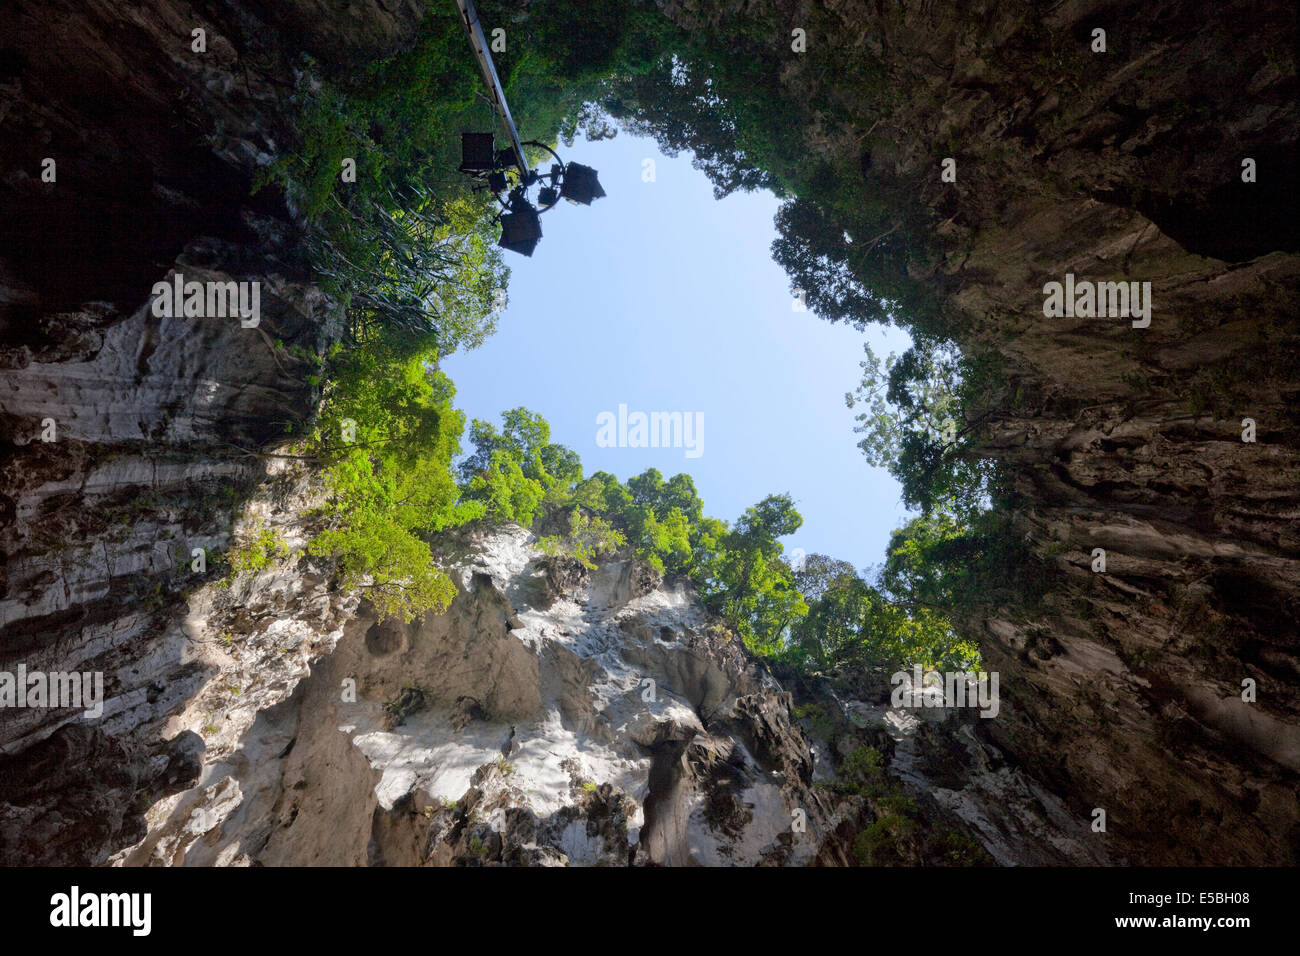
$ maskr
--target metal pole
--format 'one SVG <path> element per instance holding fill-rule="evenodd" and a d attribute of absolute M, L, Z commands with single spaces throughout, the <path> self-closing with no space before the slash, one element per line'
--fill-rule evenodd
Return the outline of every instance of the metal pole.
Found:
<path fill-rule="evenodd" d="M 472 0 L 456 0 L 482 75 L 492 96 L 497 111 L 508 130 L 518 166 L 525 183 L 531 179 L 532 174 L 496 71 Z"/>

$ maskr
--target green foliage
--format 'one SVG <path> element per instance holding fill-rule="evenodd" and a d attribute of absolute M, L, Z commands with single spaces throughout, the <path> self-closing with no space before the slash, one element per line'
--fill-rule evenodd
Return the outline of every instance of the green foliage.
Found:
<path fill-rule="evenodd" d="M 697 547 L 700 543 L 700 526 L 703 519 L 703 504 L 689 475 L 678 474 L 665 483 L 657 469 L 652 468 L 628 481 L 625 490 L 606 490 L 605 504 L 623 525 L 638 554 L 660 573 L 689 573 L 695 569 L 697 562 Z"/>
<path fill-rule="evenodd" d="M 295 142 L 258 180 L 258 188 L 274 183 L 283 188 L 313 224 L 306 250 L 326 289 L 347 303 L 352 345 L 384 337 L 410 355 L 435 347 L 443 355 L 479 344 L 495 325 L 493 306 L 508 277 L 497 242 L 496 206 L 486 194 L 471 195 L 468 181 L 457 173 L 460 131 L 497 126 L 457 11 L 453 4 L 428 4 L 411 47 L 396 56 L 369 62 L 324 64 L 303 56 L 298 82 L 289 99 Z M 667 22 L 648 1 L 593 0 L 580 6 L 553 1 L 486 0 L 478 9 L 485 28 L 506 27 L 506 49 L 493 54 L 522 137 L 554 144 L 557 136 L 571 138 L 580 127 L 597 138 L 614 134 L 594 105 L 611 74 L 642 70 L 661 48 L 657 38 Z M 355 182 L 341 175 L 355 166 Z M 534 149 L 535 163 L 546 155 Z"/>
<path fill-rule="evenodd" d="M 916 821 L 898 813 L 885 813 L 858 834 L 852 846 L 860 866 L 904 865 L 915 858 L 914 843 L 918 828 Z"/>
<path fill-rule="evenodd" d="M 439 612 L 445 609 L 455 595 L 455 587 L 447 576 L 435 565 L 427 544 L 377 509 L 364 509 L 349 516 L 353 522 L 347 529 L 326 531 L 316 538 L 311 549 L 314 554 L 335 556 L 339 561 L 345 588 L 361 587 L 382 617 L 396 617 L 408 621 L 428 611 Z"/>
<path fill-rule="evenodd" d="M 922 606 L 911 610 L 889 599 L 882 591 L 849 570 L 818 586 L 818 596 L 811 601 L 808 614 L 793 625 L 783 659 L 800 671 L 824 671 L 846 666 L 895 670 L 918 663 L 925 667 L 964 667 L 979 658 L 974 646 L 958 637 L 942 614 Z"/>
<path fill-rule="evenodd" d="M 914 614 L 927 610 L 964 621 L 981 608 L 994 605 L 1014 594 L 1034 601 L 1045 587 L 1045 568 L 1013 534 L 1002 509 L 982 513 L 968 519 L 937 508 L 928 515 L 918 516 L 892 534 L 881 578 L 882 589 Z"/>
<path fill-rule="evenodd" d="M 461 197 L 442 199 L 425 187 L 413 186 L 401 195 L 389 188 L 381 198 L 354 201 L 353 208 L 341 208 L 333 225 L 314 238 L 314 264 L 326 287 L 347 301 L 349 334 L 353 343 L 365 343 L 383 334 L 391 345 L 403 341 L 411 352 L 434 346 L 443 354 L 479 346 L 495 329 L 497 297 L 507 286 L 509 271 L 503 263 L 491 210 L 480 200 Z"/>
<path fill-rule="evenodd" d="M 527 527 L 531 525 L 544 495 L 544 489 L 540 482 L 527 476 L 520 464 L 505 451 L 497 450 L 492 453 L 485 467 L 478 471 L 464 487 L 464 495 L 467 500 L 482 503 L 483 514 L 487 519 L 500 522 L 514 522 Z"/>
<path fill-rule="evenodd" d="M 698 587 L 707 606 L 733 624 L 751 649 L 769 655 L 780 651 L 791 623 L 806 611 L 777 538 L 793 533 L 802 521 L 788 495 L 770 496 L 745 512 L 733 532 L 724 523 L 703 516 L 703 505 L 689 476 L 677 475 L 667 481 L 653 468 L 623 484 L 603 471 L 584 480 L 581 463 L 571 450 L 550 442 L 550 428 L 541 417 L 520 407 L 504 413 L 501 431 L 485 421 L 474 421 L 470 434 L 476 450 L 460 464 L 463 500 L 482 504 L 486 518 L 528 525 L 565 509 L 564 534 L 541 537 L 539 545 L 547 555 L 568 555 L 591 567 L 595 555 L 628 545 L 659 573 L 686 574 Z"/>
<path fill-rule="evenodd" d="M 927 512 L 938 503 L 969 516 L 986 508 L 995 474 L 991 464 L 970 454 L 968 410 L 987 385 L 988 369 L 964 358 L 951 346 L 920 335 L 900 359 L 892 354 L 883 364 L 866 345 L 866 359 L 860 364 L 865 374 L 855 393 L 845 394 L 849 408 L 862 407 L 855 431 L 866 436 L 858 443 L 870 465 L 887 468 L 902 483 L 904 503 Z"/>
<path fill-rule="evenodd" d="M 702 561 L 693 578 L 707 607 L 730 621 L 750 649 L 761 655 L 776 656 L 785 650 L 785 640 L 791 626 L 808 611 L 808 607 L 794 583 L 792 570 L 779 553 L 760 548 L 742 535 L 732 532 L 722 539 L 720 551 Z"/>
<path fill-rule="evenodd" d="M 805 557 L 801 566 L 795 570 L 795 581 L 807 601 L 816 602 L 821 600 L 834 589 L 844 587 L 858 576 L 856 570 L 852 564 L 815 553 Z"/>
<path fill-rule="evenodd" d="M 568 529 L 563 536 L 549 536 L 539 539 L 537 547 L 549 556 L 564 556 L 574 559 L 588 569 L 595 569 L 596 565 L 593 559 L 602 554 L 611 553 L 626 545 L 626 537 L 604 519 L 598 516 L 584 514 L 580 508 L 576 507 L 571 511 Z"/>
<path fill-rule="evenodd" d="M 612 115 L 637 134 L 654 136 L 666 153 L 690 150 L 694 165 L 709 177 L 719 198 L 737 190 L 768 189 L 787 200 L 778 214 L 774 259 L 788 270 L 793 287 L 803 290 L 812 309 L 832 321 L 847 321 L 860 328 L 869 321 L 907 321 L 917 328 L 939 325 L 936 290 L 912 277 L 909 265 L 932 256 L 925 238 L 934 216 L 917 198 L 917 187 L 883 167 L 864 190 L 863 175 L 870 166 L 870 134 L 898 98 L 880 63 L 858 43 L 842 42 L 843 21 L 815 6 L 803 12 L 801 23 L 820 54 L 798 68 L 791 62 L 789 26 L 769 11 L 749 9 L 744 16 L 711 16 L 709 28 L 659 34 L 661 51 L 649 68 L 613 77 L 603 102 Z M 863 144 L 864 153 L 813 147 L 837 139 L 842 142 Z M 893 145 L 882 129 L 880 142 L 888 149 Z"/>
<path fill-rule="evenodd" d="M 820 578 L 791 569 L 778 542 L 801 524 L 789 496 L 769 496 L 731 526 L 706 516 L 689 476 L 665 479 L 653 469 L 623 484 L 605 472 L 584 479 L 576 454 L 552 442 L 545 421 L 522 408 L 505 413 L 501 430 L 476 420 L 456 487 L 447 469 L 460 428 L 445 381 L 426 392 L 419 357 L 474 346 L 492 331 L 495 293 L 506 285 L 489 208 L 447 183 L 460 129 L 481 128 L 490 118 L 455 10 L 431 7 L 411 48 L 400 56 L 321 78 L 312 63 L 294 97 L 303 143 L 275 173 L 319 224 L 314 261 L 347 299 L 356 356 L 333 373 L 316 439 L 318 454 L 329 463 L 331 527 L 311 543 L 314 552 L 335 554 L 353 584 L 367 579 L 378 600 L 402 617 L 439 604 L 452 592 L 422 550 L 422 535 L 477 517 L 526 525 L 565 512 L 563 532 L 542 538 L 542 549 L 590 564 L 595 555 L 624 543 L 660 573 L 687 575 L 709 607 L 733 623 L 750 648 L 803 669 L 960 661 L 972 654 L 953 634 L 945 615 L 969 606 L 1006 538 L 971 528 L 990 499 L 993 474 L 971 452 L 969 433 L 990 378 L 943 339 L 934 289 L 910 276 L 911 263 L 933 257 L 922 236 L 931 224 L 912 183 L 873 173 L 869 191 L 861 187 L 876 140 L 866 139 L 862 156 L 808 150 L 807 131 L 828 121 L 850 127 L 886 116 L 896 97 L 876 59 L 833 41 L 830 19 L 814 9 L 806 26 L 835 61 L 791 79 L 787 28 L 760 9 L 747 18 L 723 18 L 708 30 L 679 31 L 651 3 L 595 0 L 578 8 L 558 0 L 484 0 L 479 11 L 486 27 L 506 26 L 506 49 L 494 55 L 516 118 L 527 136 L 613 135 L 596 102 L 635 132 L 653 134 L 668 153 L 689 149 L 720 195 L 764 187 L 784 197 L 773 252 L 814 310 L 834 322 L 908 321 L 917 344 L 883 364 L 869 351 L 858 393 L 860 444 L 870 463 L 888 467 L 902 482 L 905 501 L 926 515 L 898 533 L 880 586 L 828 561 Z M 345 418 L 358 423 L 354 447 L 340 449 L 337 436 Z M 345 158 L 357 159 L 357 183 L 343 183 L 337 172 Z"/>
<path fill-rule="evenodd" d="M 278 558 L 288 553 L 288 549 L 278 531 L 264 526 L 259 519 L 250 531 L 242 535 L 236 546 L 227 554 L 232 575 L 243 572 L 258 572 L 266 569 Z"/>
<path fill-rule="evenodd" d="M 845 759 L 838 770 L 837 786 L 842 792 L 871 797 L 879 797 L 889 792 L 889 782 L 885 775 L 883 758 L 879 750 L 872 746 L 861 746 Z"/>
<path fill-rule="evenodd" d="M 647 71 L 619 79 L 605 101 L 605 107 L 637 136 L 653 136 L 667 155 L 674 156 L 687 149 L 693 156 L 692 165 L 704 172 L 714 184 L 715 197 L 721 198 L 733 192 L 765 188 L 779 193 L 782 189 L 777 179 L 748 159 L 741 138 L 747 129 L 735 117 L 736 101 L 718 95 L 704 50 L 700 50 L 694 63 L 676 56 L 661 56 Z M 771 77 L 763 77 L 762 87 L 772 87 Z"/>
<path fill-rule="evenodd" d="M 987 850 L 968 834 L 946 831 L 935 842 L 935 849 L 943 865 L 962 867 L 985 866 L 993 866 L 995 862 Z"/>
<path fill-rule="evenodd" d="M 823 704 L 813 702 L 808 704 L 796 705 L 792 708 L 792 715 L 799 720 L 806 720 L 810 722 L 815 733 L 823 737 L 829 737 L 835 728 L 835 722 Z"/>
<path fill-rule="evenodd" d="M 304 55 L 299 82 L 289 100 L 296 142 L 259 180 L 258 188 L 273 183 L 283 188 L 313 224 L 306 251 L 327 289 L 347 303 L 353 344 L 384 336 L 405 342 L 408 356 L 435 346 L 442 355 L 479 344 L 495 325 L 493 306 L 508 277 L 497 242 L 496 207 L 489 196 L 470 194 L 468 181 L 457 173 L 460 131 L 496 126 L 455 5 L 429 4 L 410 49 L 387 59 L 355 64 L 321 64 Z M 639 69 L 658 46 L 652 36 L 665 21 L 652 4 L 607 0 L 583 3 L 487 1 L 478 10 L 486 28 L 501 24 L 507 31 L 506 49 L 493 54 L 522 137 L 551 143 L 582 128 L 598 138 L 614 132 L 593 107 L 610 73 Z M 344 180 L 345 163 L 355 165 L 355 182 Z M 546 155 L 535 149 L 534 162 Z"/>
<path fill-rule="evenodd" d="M 868 804 L 878 815 L 872 823 L 857 834 L 853 846 L 859 865 L 867 866 L 904 864 L 917 861 L 918 855 L 920 830 L 913 801 L 903 794 L 900 784 L 886 776 L 884 759 L 877 747 L 861 746 L 841 763 L 834 786 L 841 793 L 867 798 Z"/>
<path fill-rule="evenodd" d="M 429 10 L 413 48 L 399 56 L 358 66 L 352 73 L 326 78 L 320 65 L 305 56 L 298 85 L 289 101 L 298 142 L 262 177 L 259 186 L 273 182 L 284 188 L 313 224 L 305 249 L 325 288 L 348 304 L 349 332 L 353 345 L 384 335 L 406 342 L 408 354 L 436 345 L 443 354 L 479 343 L 493 326 L 496 289 L 504 289 L 508 275 L 495 244 L 494 211 L 485 197 L 471 198 L 463 185 L 447 175 L 455 167 L 456 129 L 467 118 L 480 82 L 455 10 Z M 345 161 L 355 165 L 355 182 L 344 181 Z"/>
<path fill-rule="evenodd" d="M 880 585 L 891 601 L 896 602 L 928 636 L 912 635 L 937 651 L 944 643 L 931 624 L 947 629 L 947 620 L 968 621 L 976 609 L 1015 595 L 1034 600 L 1044 580 L 1044 568 L 1012 534 L 1004 515 L 1010 511 L 1011 497 L 999 472 L 991 462 L 979 458 L 972 449 L 973 435 L 995 406 L 996 368 L 988 358 L 972 359 L 935 340 L 920 335 L 902 358 L 881 363 L 868 347 L 863 380 L 855 395 L 845 396 L 850 407 L 862 406 L 857 431 L 865 435 L 859 445 L 870 464 L 887 467 L 900 482 L 904 503 L 922 513 L 893 533 Z M 957 643 L 956 654 L 942 654 L 931 664 L 958 663 L 968 645 Z"/>
<path fill-rule="evenodd" d="M 517 124 L 526 139 L 538 139 L 555 145 L 551 131 L 557 131 L 567 144 L 580 128 L 589 139 L 611 138 L 616 131 L 593 104 L 603 96 L 612 78 L 643 73 L 663 49 L 663 37 L 673 29 L 651 0 L 585 0 L 580 5 L 564 0 L 487 0 L 477 6 L 486 30 L 501 24 L 507 31 L 506 49 L 493 55 Z"/>
<path fill-rule="evenodd" d="M 892 232 L 886 230 L 870 242 L 870 249 L 864 252 L 844 238 L 850 234 L 843 218 L 834 217 L 824 206 L 796 197 L 783 204 L 776 216 L 777 237 L 772 246 L 773 257 L 789 274 L 792 286 L 803 291 L 809 309 L 831 322 L 844 321 L 861 330 L 870 322 L 890 324 L 907 314 L 905 297 L 912 290 L 893 275 L 900 267 L 899 261 L 871 262 L 863 260 L 897 259 L 903 251 L 896 250 Z M 869 270 L 876 274 L 888 269 L 890 281 L 864 282 L 860 275 Z"/>
<path fill-rule="evenodd" d="M 456 592 L 451 580 L 436 566 L 426 537 L 482 515 L 482 503 L 462 501 L 451 471 L 451 460 L 458 454 L 464 416 L 450 406 L 455 391 L 448 379 L 419 356 L 405 360 L 376 348 L 351 354 L 327 392 L 312 446 L 325 466 L 322 478 L 330 494 L 320 513 L 326 527 L 309 542 L 308 552 L 336 559 L 346 588 L 361 588 L 382 615 L 410 620 L 424 612 L 443 610 Z M 350 430 L 355 432 L 353 441 L 346 440 Z"/>
<path fill-rule="evenodd" d="M 523 478 L 534 483 L 541 494 L 556 488 L 565 489 L 582 478 L 582 467 L 576 453 L 561 445 L 550 442 L 550 426 L 540 415 L 521 407 L 502 413 L 503 426 L 500 432 L 488 422 L 476 419 L 471 426 L 470 438 L 475 450 L 459 466 L 463 482 L 471 483 L 484 472 L 508 462 L 516 463 Z"/>
<path fill-rule="evenodd" d="M 568 503 L 572 484 L 581 480 L 582 468 L 575 452 L 549 441 L 550 427 L 542 417 L 524 408 L 515 408 L 502 414 L 503 426 L 500 432 L 488 422 L 476 420 L 472 423 L 470 436 L 475 449 L 459 466 L 465 500 L 483 503 L 485 516 L 490 520 L 513 522 L 529 527 L 544 503 L 559 506 Z"/>
<path fill-rule="evenodd" d="M 666 481 L 655 468 L 620 483 L 616 477 L 601 471 L 584 480 L 581 463 L 572 451 L 551 442 L 549 425 L 537 414 L 518 407 L 504 414 L 501 430 L 477 420 L 471 431 L 476 448 L 460 465 L 464 500 L 482 505 L 486 518 L 531 525 L 544 519 L 549 526 L 559 521 L 562 532 L 541 537 L 537 545 L 546 555 L 571 557 L 592 568 L 595 556 L 627 546 L 660 573 L 685 575 L 696 587 L 706 607 L 731 623 L 751 651 L 780 661 L 799 672 L 816 672 L 843 666 L 965 666 L 979 659 L 974 647 L 958 638 L 940 611 L 920 603 L 905 605 L 858 576 L 851 565 L 816 554 L 798 571 L 786 561 L 780 539 L 797 531 L 803 521 L 789 495 L 770 495 L 749 509 L 731 526 L 703 515 L 703 505 L 689 476 L 679 474 Z"/>

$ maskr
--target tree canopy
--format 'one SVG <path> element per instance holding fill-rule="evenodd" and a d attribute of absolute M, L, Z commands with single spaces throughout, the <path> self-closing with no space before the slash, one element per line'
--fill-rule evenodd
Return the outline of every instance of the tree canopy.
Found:
<path fill-rule="evenodd" d="M 905 324 L 913 331 L 914 347 L 881 363 L 868 349 L 862 383 L 846 399 L 859 412 L 860 445 L 869 462 L 889 468 L 920 517 L 896 533 L 881 581 L 869 581 L 846 564 L 818 554 L 794 567 L 780 542 L 803 523 L 790 494 L 769 495 L 729 523 L 707 516 L 691 477 L 648 470 L 623 482 L 605 471 L 586 477 L 576 453 L 552 441 L 546 420 L 523 407 L 506 411 L 499 426 L 476 419 L 468 428 L 468 454 L 460 459 L 465 423 L 437 360 L 492 335 L 509 274 L 500 256 L 494 204 L 455 176 L 459 131 L 494 126 L 455 8 L 432 4 L 408 50 L 372 64 L 320 64 L 307 61 L 291 100 L 299 140 L 263 178 L 280 185 L 312 224 L 308 248 L 313 267 L 347 309 L 347 337 L 323 370 L 327 381 L 315 430 L 300 449 L 322 462 L 329 497 L 311 551 L 336 558 L 347 582 L 366 589 L 385 612 L 407 617 L 444 606 L 453 592 L 428 543 L 440 531 L 471 521 L 514 522 L 540 531 L 548 553 L 590 564 L 597 555 L 625 547 L 660 573 L 688 577 L 710 609 L 730 621 L 753 651 L 811 669 L 906 660 L 956 660 L 968 654 L 945 618 L 974 590 L 951 562 L 998 551 L 996 528 L 978 523 L 996 483 L 969 440 L 988 375 L 947 338 L 934 284 L 916 280 L 911 265 L 932 255 L 922 238 L 929 223 L 907 178 L 873 174 L 867 190 L 871 140 L 857 126 L 882 117 L 892 95 L 878 60 L 857 45 L 848 59 L 831 43 L 837 90 L 812 75 L 812 57 L 791 65 L 788 25 L 757 8 L 749 18 L 710 18 L 710 29 L 682 29 L 649 0 L 480 0 L 483 24 L 505 31 L 493 55 L 523 137 L 553 144 L 581 130 L 596 139 L 624 130 L 653 136 L 668 154 L 688 151 L 719 195 L 764 188 L 782 198 L 773 253 L 813 310 L 832 322 Z M 862 154 L 810 147 L 809 132 L 834 129 L 866 140 Z M 816 8 L 808 13 L 810 35 L 824 22 Z"/>

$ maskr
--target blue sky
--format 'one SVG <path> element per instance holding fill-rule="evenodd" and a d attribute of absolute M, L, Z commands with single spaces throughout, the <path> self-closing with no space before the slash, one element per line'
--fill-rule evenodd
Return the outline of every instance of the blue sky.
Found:
<path fill-rule="evenodd" d="M 786 548 L 830 554 L 860 567 L 881 562 L 890 531 L 907 520 L 897 484 L 887 472 L 866 465 L 843 394 L 858 384 L 864 340 L 881 356 L 908 346 L 905 332 L 872 326 L 866 334 L 793 310 L 788 277 L 769 255 L 778 201 L 769 193 L 736 194 L 717 202 L 705 175 L 691 167 L 689 156 L 665 157 L 654 142 L 620 133 L 615 139 L 560 148 L 563 159 L 595 166 L 607 195 L 587 208 L 563 202 L 542 217 L 543 238 L 531 258 L 505 252 L 511 271 L 509 302 L 495 334 L 478 350 L 449 356 L 441 365 L 457 386 L 457 405 L 472 417 L 499 422 L 499 413 L 520 404 L 542 414 L 552 426 L 552 439 L 579 452 L 587 475 L 602 469 L 625 479 L 653 466 L 667 477 L 682 471 L 692 475 L 708 514 L 731 522 L 768 493 L 790 492 L 805 522 L 799 532 L 783 540 Z M 617 411 L 621 402 L 633 412 L 677 411 L 703 414 L 702 455 L 688 459 L 683 448 L 597 447 L 597 415 Z M 642 180 L 645 159 L 654 159 L 654 182 Z"/>

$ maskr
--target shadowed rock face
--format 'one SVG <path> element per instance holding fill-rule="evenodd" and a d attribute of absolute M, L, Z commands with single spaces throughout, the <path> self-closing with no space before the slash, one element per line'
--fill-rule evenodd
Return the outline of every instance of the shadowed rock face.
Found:
<path fill-rule="evenodd" d="M 1036 10 L 1004 4 L 826 4 L 821 19 L 797 4 L 775 1 L 744 6 L 748 14 L 815 28 L 818 54 L 794 58 L 782 80 L 797 98 L 818 94 L 827 58 L 851 63 L 857 48 L 879 57 L 896 100 L 883 114 L 844 103 L 848 121 L 818 128 L 818 142 L 842 164 L 861 158 L 866 187 L 906 188 L 938 225 L 908 272 L 942 290 L 944 314 L 966 348 L 994 350 L 1004 360 L 1005 389 L 989 396 L 991 412 L 978 452 L 1004 462 L 1015 477 L 1017 527 L 1051 569 L 1043 604 L 1012 607 L 964 626 L 980 639 L 986 665 L 1000 671 L 1006 705 L 981 731 L 1069 802 L 1079 820 L 1104 807 L 1112 850 L 1143 863 L 1294 863 L 1300 856 L 1300 683 L 1300 363 L 1297 166 L 1296 14 L 1287 3 L 1063 3 Z M 1134 329 L 1127 319 L 1045 319 L 1043 285 L 1071 273 L 1083 278 L 1152 282 L 1151 327 Z M 740 22 L 742 4 L 673 0 L 666 8 L 682 23 L 719 31 Z M 957 156 L 958 182 L 940 183 L 938 160 Z M 1245 157 L 1270 173 L 1247 184 L 1241 177 Z M 1107 53 L 1090 53 L 1092 30 L 1106 29 Z M 1106 549 L 1106 573 L 1091 572 L 1093 548 Z M 1258 686 L 1255 703 L 1240 700 L 1245 678 Z M 1256 423 L 1256 443 L 1242 442 L 1244 418 Z"/>
<path fill-rule="evenodd" d="M 466 577 L 451 613 L 414 630 L 379 626 L 311 565 L 280 567 L 221 596 L 188 571 L 192 547 L 223 548 L 237 509 L 259 486 L 258 513 L 284 525 L 303 500 L 247 453 L 272 443 L 317 397 L 281 343 L 320 352 L 338 332 L 338 312 L 312 284 L 299 256 L 299 224 L 274 189 L 250 195 L 253 174 L 280 149 L 289 58 L 304 48 L 328 65 L 400 48 L 420 16 L 416 0 L 335 5 L 305 0 L 203 4 L 15 1 L 0 10 L 0 126 L 6 157 L 0 200 L 0 668 L 103 670 L 108 698 L 103 721 L 82 726 L 68 710 L 0 711 L 0 858 L 5 862 L 399 862 L 847 863 L 859 813 L 808 785 L 819 766 L 775 687 L 671 589 L 647 588 L 629 564 L 585 576 L 535 563 L 517 540 Z M 913 735 L 866 693 L 856 705 L 895 729 L 893 772 L 967 824 L 998 862 L 1295 863 L 1299 855 L 1300 486 L 1295 154 L 1295 12 L 1288 2 L 1057 3 L 1036 19 L 1015 4 L 883 4 L 823 3 L 832 25 L 813 38 L 846 59 L 859 43 L 882 59 L 901 95 L 890 124 L 873 114 L 815 131 L 816 149 L 847 155 L 872 185 L 906 185 L 943 225 L 910 271 L 938 289 L 967 346 L 993 348 L 1006 360 L 1006 391 L 980 448 L 1016 473 L 1018 529 L 1055 571 L 1045 601 L 965 623 L 1002 679 L 1000 717 Z M 147 310 L 151 286 L 180 270 L 189 277 L 262 282 L 260 328 L 156 318 Z M 1147 330 L 1122 320 L 1044 319 L 1041 287 L 1066 275 L 1152 282 L 1155 311 Z M 807 12 L 786 0 L 664 4 L 677 20 L 711 30 L 761 12 L 791 23 Z M 827 76 L 812 55 L 795 61 L 783 80 L 799 95 Z M 1097 806 L 1108 811 L 1104 850 L 1077 831 Z M 942 186 L 932 170 L 958 144 L 959 182 Z M 635 676 L 657 680 L 663 706 L 644 710 Z M 1109 54 L 1082 54 L 1097 23 L 1108 29 Z M 808 811 L 807 842 L 789 832 L 793 808 Z M 209 54 L 188 52 L 193 28 L 207 29 Z M 358 704 L 339 700 L 344 678 L 358 677 Z M 413 708 L 399 724 L 382 706 L 391 698 Z M 1257 160 L 1257 183 L 1239 181 L 1244 156 Z M 40 182 L 43 158 L 57 160 L 57 183 Z M 1089 568 L 1095 547 L 1108 551 L 1104 575 Z M 1240 441 L 1244 417 L 1256 421 L 1257 442 Z M 57 442 L 38 440 L 46 417 L 58 426 Z M 583 609 L 561 587 L 606 603 Z M 427 694 L 402 691 L 416 672 Z M 1259 699 L 1240 701 L 1248 677 Z"/>
<path fill-rule="evenodd" d="M 289 684 L 253 680 L 208 751 L 198 785 L 152 805 L 149 833 L 118 862 L 182 864 L 591 865 L 798 864 L 812 861 L 833 829 L 832 797 L 811 788 L 813 756 L 802 733 L 791 724 L 788 693 L 749 661 L 733 635 L 709 621 L 690 590 L 648 579 L 627 561 L 606 561 L 579 587 L 560 593 L 549 590 L 546 563 L 517 527 L 474 538 L 454 563 L 460 592 L 446 613 L 407 625 L 379 623 L 365 605 L 340 617 L 341 629 L 323 634 L 310 598 L 286 575 L 276 625 L 331 650 Z M 247 659 L 225 665 L 220 683 L 242 682 L 265 666 Z M 231 656 L 253 655 L 263 642 L 254 626 Z M 196 612 L 214 627 L 226 611 L 221 597 Z M 200 702 L 179 716 L 178 726 L 199 720 L 208 705 Z M 272 575 L 248 585 L 263 594 L 279 590 Z M 795 809 L 806 816 L 806 830 L 791 832 Z"/>
<path fill-rule="evenodd" d="M 102 860 L 108 846 L 143 839 L 148 832 L 142 812 L 154 801 L 191 785 L 198 779 L 203 743 L 196 733 L 185 733 L 144 750 L 128 738 L 109 735 L 87 726 L 68 725 L 16 756 L 0 756 L 0 802 L 6 810 L 0 818 L 0 846 L 5 847 L 4 863 L 45 866 Z"/>
<path fill-rule="evenodd" d="M 417 3 L 352 5 L 348 23 L 316 22 L 289 40 L 273 26 L 288 16 L 311 20 L 318 8 L 277 3 L 270 23 L 252 5 L 91 2 L 7 3 L 0 12 L 0 122 L 5 158 L 0 196 L 0 450 L 0 669 L 104 671 L 106 716 L 94 724 L 67 728 L 77 711 L 33 708 L 0 712 L 0 752 L 35 761 L 34 744 L 48 754 L 76 751 L 76 760 L 41 759 L 42 773 L 5 786 L 3 859 L 96 862 L 144 832 L 143 809 L 178 780 L 159 735 L 164 718 L 193 697 L 215 670 L 193 657 L 180 592 L 203 578 L 189 570 L 193 548 L 223 549 L 234 514 L 267 473 L 250 455 L 294 428 L 317 397 L 292 346 L 319 353 L 338 333 L 338 311 L 311 283 L 300 257 L 300 230 L 276 189 L 252 195 L 253 176 L 284 141 L 280 100 L 293 85 L 289 63 L 303 39 L 366 52 L 401 45 L 417 21 Z M 149 310 L 151 288 L 179 271 L 190 280 L 260 282 L 262 322 L 243 329 L 238 320 L 158 318 Z M 62 829 L 63 837 L 15 846 L 10 837 Z M 191 52 L 191 30 L 206 29 L 208 53 Z M 40 179 L 46 157 L 55 160 L 55 182 Z M 54 442 L 40 441 L 46 420 L 54 422 Z"/>

